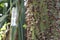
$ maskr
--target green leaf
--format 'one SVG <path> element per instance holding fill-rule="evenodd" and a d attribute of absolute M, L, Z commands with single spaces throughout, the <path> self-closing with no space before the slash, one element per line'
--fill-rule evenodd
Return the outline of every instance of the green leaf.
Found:
<path fill-rule="evenodd" d="M 26 23 L 25 25 L 24 23 L 23 28 L 25 28 L 26 30 L 27 27 Z"/>

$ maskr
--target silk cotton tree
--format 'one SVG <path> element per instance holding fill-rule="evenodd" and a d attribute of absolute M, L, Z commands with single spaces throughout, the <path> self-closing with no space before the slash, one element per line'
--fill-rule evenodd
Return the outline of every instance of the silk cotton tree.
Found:
<path fill-rule="evenodd" d="M 56 24 L 56 20 L 59 19 L 58 16 L 57 9 L 59 9 L 59 7 L 56 8 L 56 4 L 57 6 L 56 2 L 60 0 L 33 0 L 35 1 L 31 0 L 27 0 L 26 11 L 26 17 L 27 31 L 27 40 L 52 40 L 50 39 L 55 40 L 56 40 L 58 39 L 54 37 L 56 37 L 56 34 L 53 33 L 59 33 L 54 29 L 58 29 L 55 27 L 59 25 Z M 52 36 L 52 34 L 53 34 L 53 35 Z"/>
<path fill-rule="evenodd" d="M 26 10 L 27 8 L 26 14 L 26 18 L 27 30 L 27 40 L 40 40 L 41 39 L 42 40 L 42 38 L 39 38 L 43 36 L 39 34 L 42 34 L 42 31 L 43 33 L 46 27 L 44 27 L 48 25 L 48 17 L 46 11 L 47 13 L 47 7 L 45 3 L 42 1 L 46 1 L 44 0 L 33 0 L 35 1 L 31 0 L 27 0 Z M 47 21 L 46 25 L 44 25 L 45 21 Z M 44 18 L 45 17 L 47 18 Z M 46 20 L 43 20 L 44 19 Z"/>

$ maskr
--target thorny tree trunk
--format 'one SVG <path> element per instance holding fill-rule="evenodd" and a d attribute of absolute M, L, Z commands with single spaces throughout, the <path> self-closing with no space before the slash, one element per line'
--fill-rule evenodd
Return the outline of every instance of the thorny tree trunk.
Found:
<path fill-rule="evenodd" d="M 34 1 L 30 0 L 27 0 L 26 10 L 27 8 L 26 13 L 26 18 L 27 30 L 27 40 L 33 40 L 32 35 L 32 31 L 34 27 L 33 23 L 34 25 L 34 19 L 33 15 L 32 8 L 33 5 L 30 3 Z"/>
<path fill-rule="evenodd" d="M 31 1 L 33 0 L 27 0 L 26 11 L 26 17 L 27 31 L 27 40 L 59 40 L 60 37 L 58 36 L 59 34 L 59 28 L 58 28 L 60 24 L 59 21 L 60 23 L 60 16 L 59 18 L 60 15 L 59 13 L 60 7 L 59 3 L 60 4 L 59 0 L 37 0 Z M 34 39 L 32 39 L 32 32 L 31 27 L 33 29 L 34 33 Z"/>

